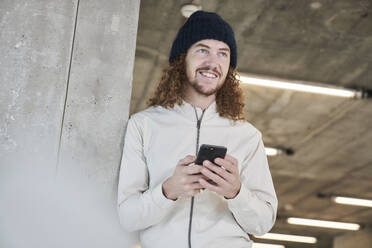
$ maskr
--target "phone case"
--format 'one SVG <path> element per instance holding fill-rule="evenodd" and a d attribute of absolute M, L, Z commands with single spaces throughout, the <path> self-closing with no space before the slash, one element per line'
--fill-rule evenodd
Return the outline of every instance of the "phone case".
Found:
<path fill-rule="evenodd" d="M 199 150 L 195 164 L 202 165 L 202 164 L 204 160 L 208 160 L 212 162 L 213 163 L 216 157 L 217 158 L 224 158 L 226 154 L 227 150 L 227 148 L 223 146 L 218 146 L 206 144 L 202 144 Z"/>

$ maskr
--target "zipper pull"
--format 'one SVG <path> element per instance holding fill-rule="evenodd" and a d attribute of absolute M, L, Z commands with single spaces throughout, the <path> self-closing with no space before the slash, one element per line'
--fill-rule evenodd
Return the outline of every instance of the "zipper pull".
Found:
<path fill-rule="evenodd" d="M 200 129 L 201 123 L 201 119 L 198 119 L 197 122 L 197 128 Z"/>

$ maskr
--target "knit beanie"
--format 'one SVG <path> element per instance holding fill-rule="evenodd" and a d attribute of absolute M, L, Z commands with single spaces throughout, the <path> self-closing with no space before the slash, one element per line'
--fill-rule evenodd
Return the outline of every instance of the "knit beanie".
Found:
<path fill-rule="evenodd" d="M 186 53 L 189 48 L 195 43 L 201 40 L 208 39 L 212 39 L 224 42 L 229 46 L 230 50 L 230 66 L 236 69 L 237 59 L 237 48 L 235 39 L 233 31 L 230 25 L 225 21 L 217 14 L 212 12 L 196 11 L 191 15 L 180 29 L 172 45 L 172 46 L 169 58 L 170 65 L 181 53 Z"/>

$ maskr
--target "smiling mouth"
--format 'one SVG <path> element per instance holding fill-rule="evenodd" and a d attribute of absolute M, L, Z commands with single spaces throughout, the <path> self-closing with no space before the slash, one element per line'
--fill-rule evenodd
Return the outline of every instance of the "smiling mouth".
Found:
<path fill-rule="evenodd" d="M 218 78 L 218 75 L 216 73 L 206 72 L 200 71 L 199 73 L 204 77 L 210 78 L 213 79 Z"/>

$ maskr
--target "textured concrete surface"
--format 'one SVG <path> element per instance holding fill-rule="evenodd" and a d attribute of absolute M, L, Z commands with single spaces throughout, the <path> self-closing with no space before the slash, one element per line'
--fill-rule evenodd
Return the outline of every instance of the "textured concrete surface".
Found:
<path fill-rule="evenodd" d="M 333 246 L 333 248 L 343 248 L 368 247 L 372 247 L 372 230 L 370 229 L 366 229 L 353 234 L 355 233 L 349 233 L 341 236 L 337 236 L 334 241 Z"/>
<path fill-rule="evenodd" d="M 139 5 L 138 1 L 121 1 L 117 0 L 108 5 L 100 1 L 81 1 L 77 20 L 76 32 L 66 104 L 62 133 L 60 157 L 58 167 L 58 176 L 63 177 L 66 171 L 68 177 L 71 170 L 75 169 L 79 170 L 88 177 L 101 185 L 108 193 L 112 193 L 115 187 L 113 183 L 117 175 L 120 158 L 125 125 L 129 112 L 128 108 L 130 100 L 136 36 Z"/>
<path fill-rule="evenodd" d="M 108 3 L 100 1 L 1 1 L 0 8 L 0 198 L 2 209 L 0 215 L 0 247 L 131 247 L 138 242 L 135 234 L 126 234 L 120 228 L 116 210 L 116 188 L 126 122 L 129 112 L 140 0 L 118 0 Z"/>
<path fill-rule="evenodd" d="M 98 1 L 80 1 L 79 10 L 77 17 L 76 33 L 72 57 L 71 70 L 63 122 L 60 153 L 57 171 L 58 182 L 64 185 L 71 182 L 71 188 L 83 193 L 90 192 L 89 188 L 93 185 L 97 188 L 90 189 L 107 201 L 114 200 L 112 210 L 116 210 L 116 196 L 117 180 L 121 156 L 125 126 L 128 117 L 131 91 L 139 7 L 139 1 L 113 1 L 109 3 Z M 133 243 L 132 238 L 128 236 L 129 241 L 126 246 Z"/>
<path fill-rule="evenodd" d="M 1 46 L 0 55 L 0 151 L 1 169 L 6 165 L 13 166 L 27 163 L 31 166 L 47 165 L 54 172 L 57 155 L 65 95 L 65 89 L 68 73 L 72 39 L 72 32 L 75 16 L 76 2 L 22 1 L 1 1 L 0 6 L 0 42 Z"/>

